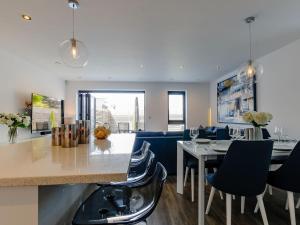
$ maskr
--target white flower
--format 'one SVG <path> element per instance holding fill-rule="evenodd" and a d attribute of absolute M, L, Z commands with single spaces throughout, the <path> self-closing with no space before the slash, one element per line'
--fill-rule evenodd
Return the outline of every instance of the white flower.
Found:
<path fill-rule="evenodd" d="M 17 115 L 16 118 L 17 123 L 18 122 L 22 122 L 23 118 L 21 116 Z"/>
<path fill-rule="evenodd" d="M 11 119 L 10 119 L 6 121 L 7 126 L 9 126 L 13 125 L 14 121 Z"/>
<path fill-rule="evenodd" d="M 244 121 L 248 123 L 249 123 L 253 122 L 254 118 L 253 117 L 253 112 L 246 112 L 245 114 L 244 112 L 243 119 Z"/>
<path fill-rule="evenodd" d="M 24 126 L 28 127 L 30 124 L 30 117 L 26 116 L 27 117 L 24 117 L 22 122 L 24 125 Z"/>
<path fill-rule="evenodd" d="M 273 119 L 273 115 L 270 113 L 266 113 L 268 118 L 268 122 L 269 122 Z"/>
<path fill-rule="evenodd" d="M 252 123 L 255 126 L 264 126 L 268 124 L 273 118 L 272 114 L 265 112 L 246 112 L 243 116 L 244 121 L 248 123 Z"/>
<path fill-rule="evenodd" d="M 262 112 L 259 112 L 254 115 L 254 120 L 256 124 L 260 125 L 264 126 L 262 125 L 268 125 L 266 124 L 270 121 L 267 119 L 269 119 L 268 115 L 266 113 Z"/>

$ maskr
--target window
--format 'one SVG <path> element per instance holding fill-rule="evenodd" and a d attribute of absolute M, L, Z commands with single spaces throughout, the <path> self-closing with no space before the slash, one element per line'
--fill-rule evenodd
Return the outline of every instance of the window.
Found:
<path fill-rule="evenodd" d="M 186 119 L 186 111 L 185 96 L 185 92 L 183 91 L 168 91 L 168 131 L 182 131 L 185 129 Z"/>
<path fill-rule="evenodd" d="M 145 91 L 88 91 L 89 94 L 93 100 L 91 106 L 93 112 L 91 118 L 92 123 L 95 126 L 106 124 L 108 125 L 113 133 L 124 132 L 128 132 L 140 130 L 144 130 L 144 103 Z"/>

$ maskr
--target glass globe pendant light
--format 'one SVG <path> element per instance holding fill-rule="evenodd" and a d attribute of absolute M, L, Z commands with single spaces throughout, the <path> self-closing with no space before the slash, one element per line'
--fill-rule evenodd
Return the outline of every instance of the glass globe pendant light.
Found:
<path fill-rule="evenodd" d="M 261 64 L 258 64 L 254 62 L 253 58 L 252 39 L 252 23 L 255 22 L 255 17 L 252 16 L 245 19 L 245 21 L 249 27 L 249 60 L 246 65 L 245 67 L 244 65 L 239 73 L 240 78 L 243 77 L 245 78 L 242 80 L 253 80 L 255 83 L 256 79 L 256 76 L 259 75 L 263 74 L 263 68 Z"/>
<path fill-rule="evenodd" d="M 79 4 L 78 0 L 69 0 L 68 2 L 68 6 L 72 9 L 73 13 L 73 33 L 72 38 L 66 40 L 61 43 L 59 47 L 59 50 L 61 58 L 64 64 L 68 66 L 77 68 L 81 68 L 86 66 L 88 62 L 88 51 L 86 47 L 83 42 L 76 39 L 75 36 L 75 18 L 74 20 L 75 14 L 75 10 L 79 8 Z"/>

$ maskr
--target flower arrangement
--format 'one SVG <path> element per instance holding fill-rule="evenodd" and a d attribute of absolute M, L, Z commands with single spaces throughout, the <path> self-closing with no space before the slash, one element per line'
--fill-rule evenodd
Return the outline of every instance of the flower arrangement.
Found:
<path fill-rule="evenodd" d="M 99 127 L 95 128 L 94 132 L 94 136 L 98 139 L 106 139 L 111 133 L 110 129 L 104 126 L 97 126 Z"/>
<path fill-rule="evenodd" d="M 269 113 L 265 112 L 258 112 L 252 111 L 254 112 L 247 112 L 243 115 L 243 119 L 245 122 L 253 124 L 254 127 L 262 127 L 268 125 L 269 122 L 273 119 L 273 115 Z"/>
<path fill-rule="evenodd" d="M 8 126 L 9 130 L 8 132 L 9 140 L 10 143 L 15 143 L 17 136 L 17 129 L 20 128 L 28 128 L 31 120 L 29 116 L 24 115 L 17 113 L 16 114 L 10 113 L 0 113 L 0 124 Z"/>

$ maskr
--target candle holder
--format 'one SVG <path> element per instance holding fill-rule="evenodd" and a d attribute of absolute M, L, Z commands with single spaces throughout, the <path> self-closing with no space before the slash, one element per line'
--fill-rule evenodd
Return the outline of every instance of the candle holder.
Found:
<path fill-rule="evenodd" d="M 69 124 L 67 125 L 63 124 L 61 130 L 61 144 L 63 148 L 68 148 L 77 147 L 78 145 L 79 137 L 79 133 L 76 124 Z"/>
<path fill-rule="evenodd" d="M 52 146 L 60 146 L 61 144 L 61 128 L 59 127 L 54 127 L 56 128 L 52 128 Z"/>
<path fill-rule="evenodd" d="M 90 120 L 80 120 L 75 122 L 77 123 L 75 124 L 78 124 L 79 136 L 79 144 L 87 144 L 89 143 L 90 133 Z"/>

